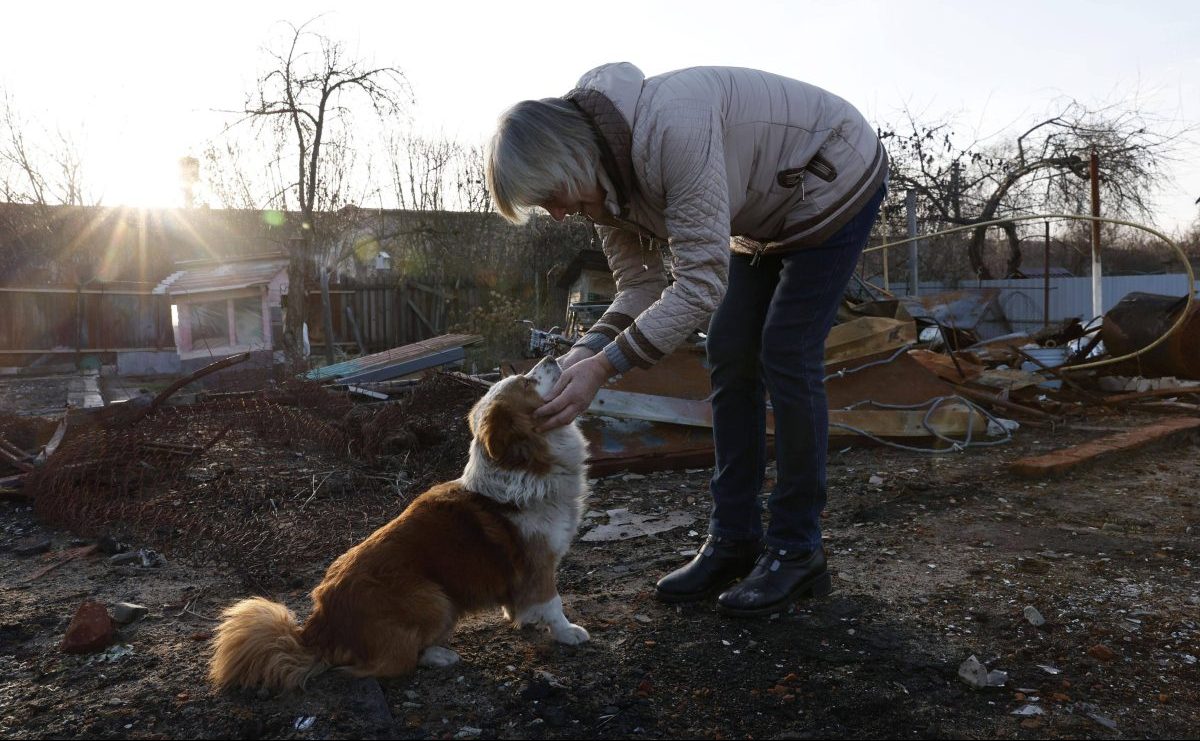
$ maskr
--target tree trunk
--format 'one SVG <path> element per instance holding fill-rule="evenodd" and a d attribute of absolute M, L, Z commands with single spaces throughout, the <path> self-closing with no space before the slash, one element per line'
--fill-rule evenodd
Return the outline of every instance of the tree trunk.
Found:
<path fill-rule="evenodd" d="M 306 320 L 306 300 L 305 293 L 309 247 L 310 242 L 306 239 L 296 239 L 291 242 L 289 255 L 287 304 L 284 314 L 284 329 L 283 348 L 289 359 L 294 365 L 302 365 L 305 361 L 303 345 L 303 327 Z"/>
<path fill-rule="evenodd" d="M 321 267 L 320 282 L 323 329 L 325 337 L 325 359 L 330 366 L 335 363 L 334 344 L 335 339 L 333 331 L 331 301 L 329 287 L 329 268 Z"/>

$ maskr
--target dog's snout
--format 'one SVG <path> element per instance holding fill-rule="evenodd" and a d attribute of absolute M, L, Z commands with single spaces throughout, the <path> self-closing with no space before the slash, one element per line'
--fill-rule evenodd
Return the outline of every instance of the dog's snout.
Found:
<path fill-rule="evenodd" d="M 562 374 L 562 371 L 558 363 L 554 358 L 547 356 L 540 361 L 534 368 L 527 373 L 526 377 L 535 381 L 537 394 L 546 399 Z"/>

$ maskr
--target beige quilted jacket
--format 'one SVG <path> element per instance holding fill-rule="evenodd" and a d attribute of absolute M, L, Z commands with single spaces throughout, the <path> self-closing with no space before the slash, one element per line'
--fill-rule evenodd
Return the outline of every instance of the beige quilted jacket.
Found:
<path fill-rule="evenodd" d="M 631 63 L 616 63 L 590 70 L 566 97 L 592 119 L 600 138 L 609 218 L 598 222 L 606 255 L 616 280 L 617 295 L 610 309 L 578 343 L 605 352 L 619 370 L 651 366 L 705 324 L 725 294 L 730 250 L 752 253 L 796 249 L 821 243 L 855 215 L 884 182 L 887 169 L 885 153 L 872 126 L 849 103 L 813 85 L 746 68 L 696 67 L 647 78 Z M 668 285 L 658 245 L 670 244 L 674 282 Z"/>

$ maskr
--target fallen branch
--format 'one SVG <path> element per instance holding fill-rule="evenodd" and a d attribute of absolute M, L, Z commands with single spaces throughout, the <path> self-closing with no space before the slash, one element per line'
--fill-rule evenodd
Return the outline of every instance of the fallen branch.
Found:
<path fill-rule="evenodd" d="M 94 544 L 65 551 L 62 558 L 58 561 L 42 568 L 32 574 L 23 581 L 26 583 L 31 582 L 71 561 L 81 557 L 93 554 L 99 549 L 98 545 Z"/>
<path fill-rule="evenodd" d="M 176 392 L 191 383 L 213 373 L 243 362 L 251 356 L 251 352 L 245 352 L 237 355 L 230 356 L 206 366 L 173 383 L 157 395 L 143 413 L 133 420 L 135 422 L 152 413 Z"/>

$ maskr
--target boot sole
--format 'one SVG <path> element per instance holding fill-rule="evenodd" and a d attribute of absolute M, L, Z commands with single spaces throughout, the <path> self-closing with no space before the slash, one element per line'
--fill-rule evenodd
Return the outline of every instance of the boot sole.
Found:
<path fill-rule="evenodd" d="M 687 594 L 673 594 L 660 592 L 656 590 L 654 595 L 657 600 L 664 603 L 674 604 L 678 604 L 703 601 L 717 596 L 740 579 L 734 578 L 723 584 L 713 587 L 702 592 Z"/>
<path fill-rule="evenodd" d="M 718 604 L 717 609 L 721 614 L 733 617 L 760 617 L 784 611 L 793 603 L 801 599 L 825 597 L 832 593 L 832 580 L 830 571 L 826 571 L 806 582 L 801 584 L 783 599 L 769 606 L 751 609 L 739 609 L 731 608 Z"/>

